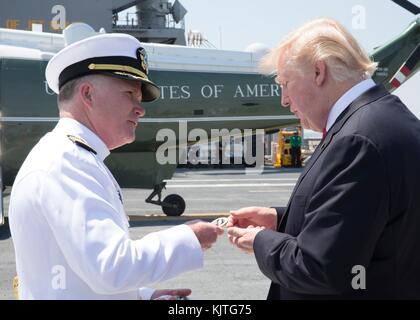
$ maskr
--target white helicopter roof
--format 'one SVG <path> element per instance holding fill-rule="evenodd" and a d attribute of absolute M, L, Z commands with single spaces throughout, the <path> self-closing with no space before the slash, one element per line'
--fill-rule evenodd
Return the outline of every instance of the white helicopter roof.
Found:
<path fill-rule="evenodd" d="M 142 43 L 147 52 L 148 56 L 149 68 L 153 70 L 204 72 L 245 73 L 258 73 L 258 61 L 262 54 L 258 52 L 231 51 L 212 49 L 188 47 L 184 46 L 147 43 Z M 63 34 L 5 29 L 0 27 L 0 58 L 30 59 L 39 60 L 49 60 L 53 55 L 65 46 L 66 39 Z"/>

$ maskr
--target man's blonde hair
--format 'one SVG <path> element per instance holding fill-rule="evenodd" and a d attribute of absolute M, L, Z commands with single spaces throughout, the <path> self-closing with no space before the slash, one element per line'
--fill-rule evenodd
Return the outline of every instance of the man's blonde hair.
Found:
<path fill-rule="evenodd" d="M 321 18 L 308 22 L 290 34 L 274 49 L 261 60 L 260 67 L 261 71 L 266 74 L 271 74 L 276 68 L 281 55 L 286 55 L 286 60 L 288 65 L 303 73 L 308 66 L 313 66 L 315 62 L 321 60 L 325 62 L 329 70 L 332 77 L 337 81 L 343 81 L 349 79 L 355 80 L 368 78 L 373 74 L 377 67 L 377 63 L 373 62 L 354 38 L 341 24 L 334 20 L 329 18 Z"/>

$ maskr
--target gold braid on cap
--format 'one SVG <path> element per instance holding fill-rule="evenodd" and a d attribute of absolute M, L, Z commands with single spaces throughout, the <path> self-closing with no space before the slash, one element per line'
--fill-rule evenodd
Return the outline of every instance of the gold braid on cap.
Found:
<path fill-rule="evenodd" d="M 114 71 L 119 71 L 132 73 L 137 75 L 142 78 L 146 78 L 147 80 L 147 75 L 139 70 L 133 67 L 124 65 L 108 64 L 98 64 L 92 63 L 87 67 L 91 70 L 95 70 Z"/>
<path fill-rule="evenodd" d="M 59 89 L 66 83 L 71 80 L 87 75 L 92 74 L 115 73 L 115 74 L 120 73 L 121 76 L 123 72 L 132 77 L 138 77 L 144 80 L 148 80 L 147 69 L 144 69 L 139 59 L 125 56 L 109 56 L 107 57 L 95 57 L 76 62 L 70 65 L 60 72 L 59 77 Z"/>

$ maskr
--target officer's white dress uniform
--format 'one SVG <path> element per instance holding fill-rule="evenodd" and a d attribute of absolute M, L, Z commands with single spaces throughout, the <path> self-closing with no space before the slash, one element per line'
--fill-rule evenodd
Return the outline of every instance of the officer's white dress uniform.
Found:
<path fill-rule="evenodd" d="M 109 151 L 103 141 L 89 129 L 73 119 L 62 118 L 53 131 L 46 134 L 32 150 L 19 171 L 12 188 L 9 210 L 10 227 L 15 250 L 20 299 L 130 299 L 149 298 L 153 290 L 141 287 L 176 276 L 180 273 L 203 267 L 203 256 L 200 244 L 190 227 L 182 225 L 150 234 L 139 240 L 129 239 L 128 222 L 123 207 L 120 188 L 103 162 Z M 126 35 L 101 35 L 72 44 L 50 60 L 46 73 L 49 86 L 56 92 L 64 82 L 81 74 L 117 72 L 118 76 L 141 80 L 143 94 L 149 101 L 157 98 L 156 87 L 147 77 L 147 61 L 137 39 Z M 99 60 L 95 60 L 98 53 L 102 55 Z"/>
<path fill-rule="evenodd" d="M 19 280 L 19 298 L 25 299 L 140 299 L 138 288 L 202 266 L 202 252 L 200 244 L 191 229 L 184 224 L 159 232 L 151 233 L 139 240 L 129 239 L 128 223 L 120 197 L 120 191 L 118 185 L 103 162 L 109 152 L 106 146 L 93 132 L 74 120 L 63 117 L 52 132 L 43 137 L 30 153 L 17 175 L 13 188 L 10 201 L 9 219 L 16 255 L 16 263 Z M 81 137 L 97 154 L 78 145 L 70 139 L 68 135 Z M 149 290 L 142 298 L 148 298 Z"/>

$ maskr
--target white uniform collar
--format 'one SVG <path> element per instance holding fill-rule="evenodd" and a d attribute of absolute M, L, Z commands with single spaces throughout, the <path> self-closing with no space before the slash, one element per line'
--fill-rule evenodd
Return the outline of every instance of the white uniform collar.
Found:
<path fill-rule="evenodd" d="M 68 134 L 78 136 L 83 139 L 87 142 L 89 146 L 97 152 L 97 156 L 103 161 L 111 153 L 105 144 L 98 136 L 85 126 L 79 122 L 73 119 L 69 118 L 60 118 L 60 119 L 55 128 L 54 131 L 58 131 Z"/>
<path fill-rule="evenodd" d="M 327 132 L 332 126 L 343 111 L 357 98 L 363 93 L 371 88 L 376 85 L 374 81 L 370 78 L 360 82 L 351 88 L 339 98 L 330 110 L 327 122 L 326 128 Z"/>

